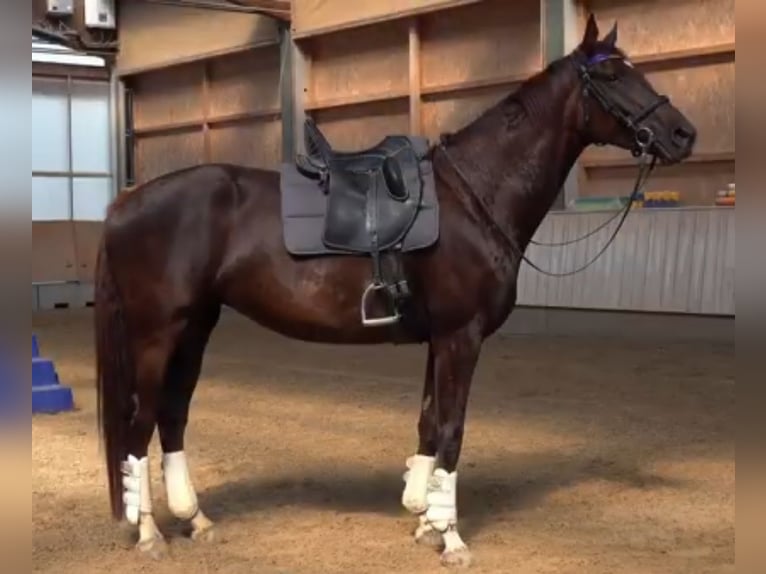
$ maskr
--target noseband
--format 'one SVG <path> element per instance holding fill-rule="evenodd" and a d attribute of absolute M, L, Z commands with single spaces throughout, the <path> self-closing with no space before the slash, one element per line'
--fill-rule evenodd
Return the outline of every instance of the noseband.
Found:
<path fill-rule="evenodd" d="M 596 100 L 603 109 L 633 133 L 635 145 L 631 151 L 634 157 L 639 157 L 648 153 L 651 146 L 654 142 L 655 136 L 650 127 L 641 124 L 646 119 L 658 109 L 669 102 L 669 98 L 664 95 L 660 95 L 650 104 L 636 113 L 629 112 L 617 103 L 612 96 L 612 91 L 606 87 L 607 83 L 616 79 L 599 72 L 595 67 L 602 62 L 613 59 L 625 61 L 619 55 L 597 54 L 586 61 L 576 63 L 578 75 L 582 83 L 583 101 L 585 122 L 586 126 L 590 119 L 587 102 L 590 96 Z M 595 145 L 604 146 L 605 142 L 596 141 Z"/>

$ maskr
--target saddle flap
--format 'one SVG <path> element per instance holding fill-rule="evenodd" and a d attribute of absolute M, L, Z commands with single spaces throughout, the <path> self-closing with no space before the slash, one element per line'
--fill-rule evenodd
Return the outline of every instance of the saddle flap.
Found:
<path fill-rule="evenodd" d="M 324 239 L 328 246 L 366 253 L 374 253 L 391 248 L 401 243 L 415 220 L 421 205 L 423 184 L 418 158 L 408 141 L 391 139 L 385 143 L 390 147 L 383 153 L 333 157 L 329 167 L 329 200 Z"/>

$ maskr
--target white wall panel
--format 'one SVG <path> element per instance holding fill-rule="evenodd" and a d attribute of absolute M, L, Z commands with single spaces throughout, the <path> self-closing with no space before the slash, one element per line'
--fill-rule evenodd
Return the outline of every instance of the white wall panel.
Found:
<path fill-rule="evenodd" d="M 614 242 L 592 266 L 577 275 L 560 278 L 548 277 L 523 264 L 519 278 L 519 305 L 535 306 L 726 315 L 734 315 L 734 210 L 725 208 L 684 208 L 665 210 L 644 209 L 631 212 Z M 543 269 L 558 273 L 573 270 L 592 258 L 608 239 L 617 221 L 592 237 L 573 245 L 558 247 L 529 246 L 527 256 Z M 561 242 L 581 237 L 609 218 L 609 213 L 553 212 L 545 219 L 535 237 L 538 242 Z"/>
<path fill-rule="evenodd" d="M 72 86 L 72 149 L 73 171 L 110 173 L 111 169 L 110 162 L 110 117 L 109 102 L 110 88 L 108 84 L 101 82 L 74 82 Z"/>
<path fill-rule="evenodd" d="M 70 190 L 69 179 L 65 177 L 32 177 L 32 221 L 45 221 L 66 220 L 70 219 Z"/>
<path fill-rule="evenodd" d="M 106 210 L 112 194 L 112 182 L 111 178 L 74 178 L 73 183 L 73 219 L 79 221 L 103 221 L 106 215 Z"/>
<path fill-rule="evenodd" d="M 68 171 L 69 165 L 68 99 L 67 94 L 67 85 L 65 81 L 57 80 L 33 78 L 32 107 L 32 171 Z"/>

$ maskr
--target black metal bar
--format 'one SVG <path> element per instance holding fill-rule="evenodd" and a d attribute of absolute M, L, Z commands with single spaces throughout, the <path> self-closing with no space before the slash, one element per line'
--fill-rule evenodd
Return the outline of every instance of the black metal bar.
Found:
<path fill-rule="evenodd" d="M 270 9 L 250 7 L 224 2 L 217 2 L 209 0 L 144 0 L 148 3 L 161 4 L 172 6 L 190 8 L 218 10 L 230 12 L 250 14 L 259 14 L 274 17 L 284 14 L 285 17 L 289 18 L 289 11 L 284 11 L 276 9 Z"/>
<path fill-rule="evenodd" d="M 132 88 L 126 87 L 125 92 L 125 130 L 124 134 L 125 148 L 125 182 L 127 186 L 132 186 L 136 184 L 135 171 L 135 143 L 134 120 L 134 94 Z"/>

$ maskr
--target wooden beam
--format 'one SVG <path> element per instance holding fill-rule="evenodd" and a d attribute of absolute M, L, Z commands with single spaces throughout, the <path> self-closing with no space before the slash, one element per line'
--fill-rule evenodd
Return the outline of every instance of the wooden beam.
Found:
<path fill-rule="evenodd" d="M 204 60 L 201 65 L 202 79 L 202 89 L 201 102 L 203 126 L 202 125 L 203 135 L 203 163 L 210 163 L 212 160 L 212 153 L 210 131 L 210 65 L 209 60 Z"/>
<path fill-rule="evenodd" d="M 281 111 L 282 151 L 281 158 L 283 162 L 291 163 L 295 157 L 295 107 L 294 76 L 293 46 L 291 32 L 289 26 L 280 26 L 280 105 Z"/>
<path fill-rule="evenodd" d="M 409 105 L 410 133 L 417 136 L 422 135 L 422 127 L 421 70 L 421 47 L 418 18 L 414 17 L 410 22 L 409 29 Z"/>
<path fill-rule="evenodd" d="M 228 1 L 237 5 L 252 8 L 265 15 L 271 16 L 286 21 L 290 21 L 291 17 L 291 2 L 288 0 L 230 0 Z"/>
<path fill-rule="evenodd" d="M 311 96 L 312 72 L 312 56 L 308 45 L 300 46 L 291 40 L 292 87 L 292 127 L 293 153 L 305 153 L 305 144 L 303 134 L 303 128 L 306 116 L 306 112 L 310 109 L 307 103 Z"/>
<path fill-rule="evenodd" d="M 582 164 L 585 169 L 616 168 L 635 168 L 637 164 L 637 159 L 630 157 L 604 158 L 586 158 L 582 158 Z M 702 163 L 729 162 L 735 161 L 735 152 L 703 152 L 695 154 L 684 160 L 680 165 L 691 163 L 697 164 Z"/>
<path fill-rule="evenodd" d="M 109 71 L 106 67 L 100 68 L 84 66 L 76 66 L 37 62 L 32 62 L 32 76 L 37 77 L 60 78 L 72 77 L 73 79 L 98 80 L 109 81 L 110 77 Z"/>
<path fill-rule="evenodd" d="M 581 15 L 580 11 L 582 7 L 578 0 L 540 0 L 542 53 L 544 66 L 563 57 L 573 49 L 579 41 L 577 37 L 578 21 Z M 568 174 L 561 191 L 554 202 L 554 209 L 563 209 L 579 195 L 579 186 L 581 166 L 577 160 Z"/>
<path fill-rule="evenodd" d="M 425 96 L 433 96 L 444 95 L 490 88 L 509 86 L 522 82 L 528 79 L 538 71 L 531 71 L 522 73 L 506 75 L 496 77 L 462 81 L 446 84 L 426 86 L 421 87 L 421 93 Z"/>
<path fill-rule="evenodd" d="M 640 55 L 630 58 L 631 62 L 638 66 L 649 66 L 653 64 L 681 64 L 689 60 L 693 60 L 697 59 L 702 60 L 715 57 L 730 56 L 733 60 L 735 56 L 735 42 L 719 44 L 664 52 L 652 54 Z"/>
<path fill-rule="evenodd" d="M 371 17 L 363 18 L 348 22 L 313 28 L 306 30 L 297 30 L 293 29 L 293 38 L 297 40 L 334 33 L 339 31 L 403 19 L 420 15 L 448 10 L 467 5 L 476 4 L 485 0 L 445 0 L 441 3 L 422 6 L 407 7 L 403 9 L 390 11 L 380 15 Z M 353 0 L 346 0 L 350 2 Z"/>
<path fill-rule="evenodd" d="M 375 94 L 366 94 L 346 96 L 315 101 L 310 101 L 305 104 L 305 110 L 309 111 L 358 105 L 370 103 L 403 100 L 409 100 L 410 96 L 409 90 L 392 90 Z"/>
<path fill-rule="evenodd" d="M 222 125 L 222 124 L 244 122 L 248 121 L 269 120 L 279 118 L 282 114 L 281 109 L 265 109 L 252 111 L 238 112 L 227 114 L 222 114 L 208 117 L 207 123 L 211 126 Z"/>
<path fill-rule="evenodd" d="M 119 68 L 118 73 L 121 77 L 125 77 L 137 75 L 143 73 L 171 68 L 201 61 L 201 60 L 212 59 L 239 54 L 260 48 L 267 47 L 271 47 L 277 45 L 276 41 L 270 39 L 262 41 L 254 42 L 235 47 L 201 53 L 190 56 L 181 57 L 155 64 L 130 68 Z"/>
<path fill-rule="evenodd" d="M 195 130 L 199 129 L 204 130 L 206 125 L 210 127 L 222 124 L 273 119 L 278 118 L 281 114 L 281 110 L 277 109 L 267 109 L 216 115 L 210 115 L 206 118 L 202 117 L 196 119 L 171 122 L 147 126 L 143 126 L 134 130 L 134 135 L 143 137 L 165 133 L 180 131 Z"/>

